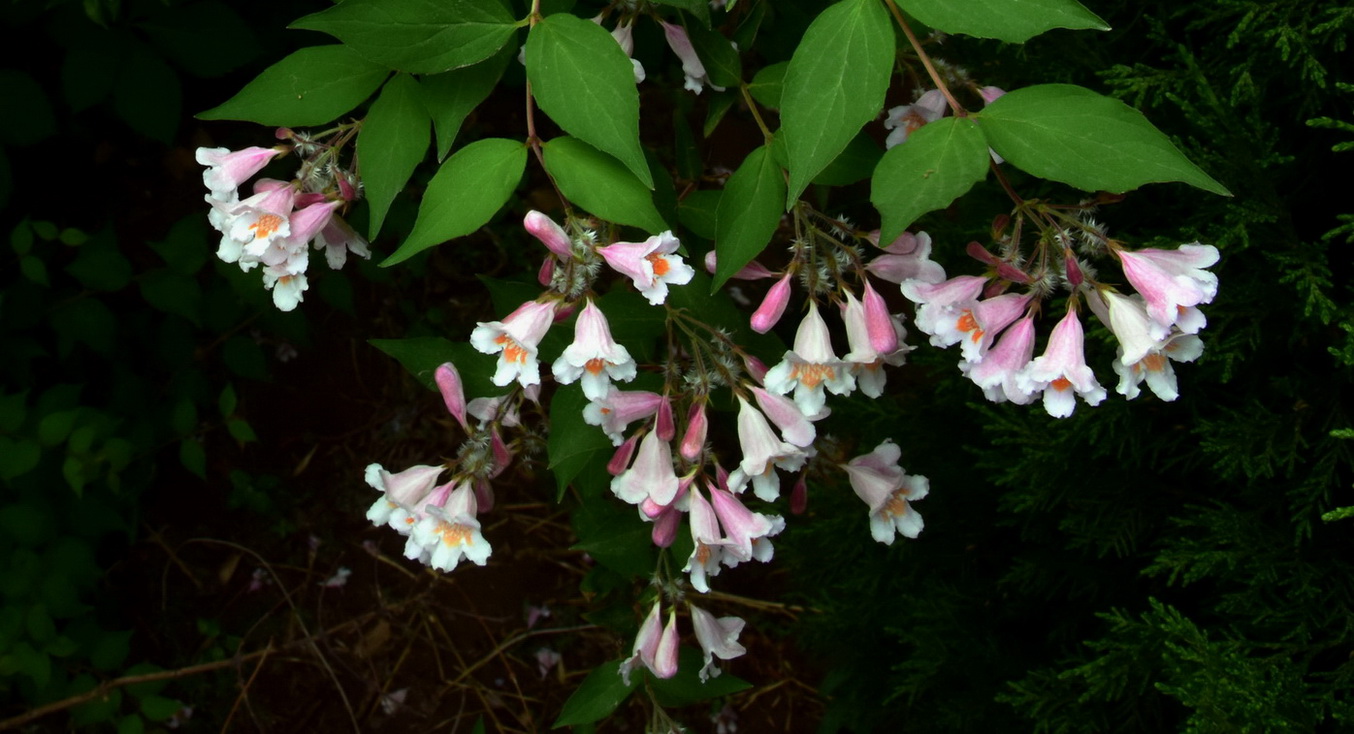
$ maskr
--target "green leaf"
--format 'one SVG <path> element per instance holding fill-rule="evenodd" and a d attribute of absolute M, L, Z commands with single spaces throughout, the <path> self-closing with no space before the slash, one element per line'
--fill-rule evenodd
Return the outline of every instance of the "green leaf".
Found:
<path fill-rule="evenodd" d="M 330 45 L 301 49 L 268 68 L 224 104 L 199 114 L 197 118 L 207 120 L 244 120 L 271 126 L 309 126 L 325 124 L 350 111 L 374 92 L 389 74 L 389 69 L 366 60 L 344 45 Z"/>
<path fill-rule="evenodd" d="M 709 3 L 705 0 L 654 0 L 655 3 L 685 10 L 698 18 L 704 26 L 708 28 L 711 24 Z"/>
<path fill-rule="evenodd" d="M 143 734 L 145 730 L 144 718 L 136 714 L 131 714 L 126 716 L 118 723 L 117 734 Z"/>
<path fill-rule="evenodd" d="M 1052 84 L 1023 88 L 1002 96 L 976 116 L 989 144 L 1007 161 L 1031 174 L 1089 191 L 1125 192 L 1148 183 L 1179 181 L 1221 195 L 1231 195 L 1227 189 L 1188 160 L 1172 143 L 1139 112 L 1120 101 L 1074 85 Z"/>
<path fill-rule="evenodd" d="M 150 243 L 151 247 L 158 253 L 173 270 L 184 275 L 195 275 L 205 264 L 215 245 L 210 245 L 207 238 L 207 225 L 205 219 L 197 214 L 182 218 L 172 225 L 165 240 Z M 97 239 L 85 247 L 92 246 Z"/>
<path fill-rule="evenodd" d="M 779 225 L 786 192 L 786 185 L 782 171 L 776 163 L 767 146 L 761 146 L 751 152 L 727 182 L 717 208 L 715 245 L 717 256 L 717 267 L 712 284 L 712 290 L 719 287 L 764 250 Z"/>
<path fill-rule="evenodd" d="M 94 644 L 90 654 L 90 664 L 98 670 L 111 671 L 120 667 L 128 654 L 130 649 L 131 631 L 121 632 L 110 631 L 103 633 Z"/>
<path fill-rule="evenodd" d="M 0 109 L 0 143 L 8 145 L 28 145 L 42 140 L 57 129 L 53 108 L 42 86 L 29 74 L 11 69 L 0 69 L 0 98 L 6 101 Z"/>
<path fill-rule="evenodd" d="M 237 395 L 232 383 L 228 383 L 221 392 L 218 399 L 218 407 L 220 414 L 223 418 L 228 417 L 234 414 L 238 404 L 238 400 Z"/>
<path fill-rule="evenodd" d="M 780 108 L 783 91 L 784 78 L 790 62 L 780 62 L 763 68 L 758 71 L 748 86 L 748 90 L 755 101 L 770 109 L 776 110 Z"/>
<path fill-rule="evenodd" d="M 622 660 L 615 660 L 601 664 L 588 675 L 565 703 L 559 717 L 553 724 L 552 728 L 591 723 L 609 716 L 630 694 L 644 677 L 638 672 L 631 676 L 631 684 L 627 686 L 619 674 L 619 666 Z"/>
<path fill-rule="evenodd" d="M 91 289 L 110 292 L 120 290 L 130 282 L 133 275 L 133 269 L 130 262 L 121 252 L 117 241 L 110 229 L 97 235 L 83 246 L 74 260 L 64 270 L 84 286 Z"/>
<path fill-rule="evenodd" d="M 876 118 L 881 111 L 891 75 L 895 51 L 891 17 L 878 0 L 845 0 L 826 9 L 809 27 L 786 69 L 781 104 L 781 120 L 788 158 L 790 179 L 786 204 L 787 210 L 814 178 L 836 158 L 867 122 Z"/>
<path fill-rule="evenodd" d="M 730 109 L 739 100 L 740 95 L 732 91 L 716 92 L 712 90 L 709 94 L 707 112 L 702 130 L 704 138 L 709 138 Z"/>
<path fill-rule="evenodd" d="M 925 125 L 913 132 L 907 141 L 889 150 L 876 167 L 872 181 L 871 201 L 882 214 L 880 242 L 891 242 L 921 215 L 947 206 L 986 176 L 990 160 L 985 138 L 971 119 L 947 117 Z"/>
<path fill-rule="evenodd" d="M 699 672 L 705 663 L 701 653 L 694 648 L 684 646 L 679 653 L 679 663 L 677 675 L 669 679 L 652 678 L 651 682 L 659 704 L 665 707 L 676 708 L 749 689 L 753 686 L 748 682 L 725 672 L 704 682 L 700 681 Z M 715 665 L 727 665 L 727 662 L 716 659 Z"/>
<path fill-rule="evenodd" d="M 166 268 L 160 268 L 144 274 L 139 283 L 142 296 L 146 301 L 159 310 L 184 317 L 196 325 L 200 324 L 201 314 L 202 291 L 195 279 Z"/>
<path fill-rule="evenodd" d="M 26 439 L 14 440 L 0 435 L 0 480 L 7 481 L 23 475 L 37 466 L 41 457 L 41 447 L 36 443 Z"/>
<path fill-rule="evenodd" d="M 175 700 L 156 695 L 150 695 L 142 698 L 140 702 L 140 712 L 148 719 L 152 721 L 163 721 L 174 715 L 182 708 L 182 704 Z"/>
<path fill-rule="evenodd" d="M 0 432 L 12 433 L 17 431 L 22 424 L 27 413 L 26 402 L 28 391 L 25 391 L 5 396 L 0 396 Z"/>
<path fill-rule="evenodd" d="M 434 378 L 436 368 L 447 361 L 453 363 L 461 376 L 467 398 L 502 394 L 505 389 L 494 386 L 491 379 L 496 369 L 497 357 L 480 353 L 467 342 L 455 342 L 439 337 L 418 337 L 402 339 L 372 339 L 369 343 L 389 356 L 393 357 L 412 375 L 432 391 L 437 389 Z"/>
<path fill-rule="evenodd" d="M 226 426 L 231 436 L 241 443 L 258 442 L 258 437 L 248 422 L 242 419 L 237 418 L 233 418 L 226 421 Z"/>
<path fill-rule="evenodd" d="M 181 465 L 188 471 L 202 479 L 206 480 L 206 458 L 205 449 L 199 441 L 191 438 L 185 438 L 180 443 L 180 450 L 179 455 Z"/>
<path fill-rule="evenodd" d="M 20 270 L 26 279 L 43 286 L 48 286 L 50 285 L 45 265 L 43 261 L 37 257 L 32 255 L 24 255 L 20 260 Z"/>
<path fill-rule="evenodd" d="M 26 220 L 20 222 L 11 232 L 10 241 L 11 247 L 16 254 L 22 256 L 27 254 L 31 251 L 34 241 L 34 234 L 29 224 Z"/>
<path fill-rule="evenodd" d="M 576 138 L 560 137 L 543 144 L 545 166 L 566 198 L 602 219 L 643 229 L 655 234 L 669 228 L 654 205 L 652 191 L 615 158 Z"/>
<path fill-rule="evenodd" d="M 336 37 L 355 52 L 368 60 L 396 70 L 419 74 L 437 73 L 471 65 L 490 57 L 504 45 L 517 26 L 516 20 L 498 0 L 345 0 L 335 6 L 297 20 L 290 27 L 324 32 Z"/>
<path fill-rule="evenodd" d="M 599 467 L 605 476 L 605 467 L 615 450 L 610 440 L 599 427 L 586 424 L 583 418 L 583 411 L 588 402 L 582 392 L 581 386 L 575 384 L 559 388 L 550 403 L 551 430 L 547 442 L 548 467 L 555 475 L 558 493 L 561 497 L 568 485 L 591 467 L 595 470 Z"/>
<path fill-rule="evenodd" d="M 422 78 L 421 85 L 425 107 L 432 118 L 437 134 L 437 157 L 439 161 L 446 157 L 464 121 L 471 111 L 486 99 L 500 79 L 507 64 L 515 56 L 513 44 L 508 44 L 498 55 L 472 66 Z"/>
<path fill-rule="evenodd" d="M 127 55 L 123 60 L 113 92 L 114 106 L 120 117 L 139 133 L 165 143 L 171 142 L 177 130 L 182 113 L 182 93 L 179 75 L 155 52 L 144 44 L 138 42 L 129 46 Z"/>
<path fill-rule="evenodd" d="M 426 152 L 430 142 L 430 120 L 423 103 L 419 83 L 407 74 L 397 74 L 387 82 L 366 116 L 357 140 L 357 151 L 362 179 L 370 206 L 369 239 L 375 239 L 392 202 L 403 188 Z"/>
<path fill-rule="evenodd" d="M 639 141 L 639 99 L 631 62 L 609 33 L 596 24 L 567 14 L 555 14 L 545 18 L 530 31 L 525 48 L 526 69 L 535 99 L 545 113 L 568 133 L 619 159 L 648 188 L 653 188 L 653 181 Z"/>
<path fill-rule="evenodd" d="M 868 134 L 862 132 L 851 141 L 839 156 L 813 180 L 813 184 L 829 186 L 846 186 L 867 178 L 872 174 L 885 152 Z"/>
<path fill-rule="evenodd" d="M 171 427 L 176 434 L 181 436 L 189 434 L 196 429 L 198 421 L 198 414 L 196 404 L 188 397 L 178 399 L 173 409 L 171 416 Z"/>
<path fill-rule="evenodd" d="M 574 529 L 579 542 L 572 548 L 586 552 L 597 562 L 624 576 L 631 578 L 652 576 L 658 559 L 658 551 L 652 540 L 652 525 L 638 520 L 633 509 L 616 502 L 609 491 L 604 490 L 595 494 L 581 493 L 585 502 L 573 515 Z M 611 477 L 603 471 L 608 487 Z"/>
<path fill-rule="evenodd" d="M 53 412 L 43 417 L 39 424 L 38 431 L 39 442 L 47 446 L 52 446 L 62 443 L 70 433 L 74 426 L 78 415 L 78 410 L 71 409 Z"/>
<path fill-rule="evenodd" d="M 709 240 L 715 240 L 717 233 L 717 208 L 723 192 L 719 190 L 699 190 L 690 193 L 680 202 L 678 212 L 681 223 L 697 236 Z"/>
<path fill-rule="evenodd" d="M 526 162 L 527 149 L 523 143 L 507 139 L 491 138 L 471 143 L 446 160 L 428 185 L 412 232 L 403 244 L 380 265 L 386 267 L 396 264 L 423 250 L 451 239 L 469 234 L 486 224 L 512 194 L 521 178 Z"/>
<path fill-rule="evenodd" d="M 140 25 L 155 46 L 191 74 L 202 77 L 216 77 L 221 76 L 251 61 L 263 51 L 252 27 L 235 11 L 225 3 L 214 0 L 165 7 L 150 19 Z"/>
<path fill-rule="evenodd" d="M 899 0 L 903 10 L 930 27 L 949 33 L 997 39 L 1013 43 L 1022 43 L 1034 36 L 1055 28 L 1109 30 L 1109 25 L 1075 0 L 966 0 L 962 2 L 947 0 Z"/>
<path fill-rule="evenodd" d="M 708 78 L 713 85 L 729 88 L 738 87 L 742 82 L 742 70 L 740 56 L 728 39 L 716 30 L 698 24 L 686 27 L 688 35 L 693 47 L 706 70 Z"/>

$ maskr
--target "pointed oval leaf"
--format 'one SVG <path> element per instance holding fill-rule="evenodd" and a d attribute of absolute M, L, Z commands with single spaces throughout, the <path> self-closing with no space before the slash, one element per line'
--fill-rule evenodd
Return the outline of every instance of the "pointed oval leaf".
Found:
<path fill-rule="evenodd" d="M 631 685 L 627 686 L 619 674 L 619 666 L 623 660 L 614 660 L 600 665 L 589 674 L 565 703 L 559 717 L 553 724 L 553 728 L 591 723 L 609 716 L 630 694 L 643 678 L 643 673 L 637 670 L 631 677 Z"/>
<path fill-rule="evenodd" d="M 301 49 L 266 69 L 231 99 L 217 107 L 197 115 L 200 120 L 244 120 L 271 126 L 308 126 L 325 124 L 350 111 L 374 92 L 389 74 L 388 69 L 364 59 L 342 44 Z"/>
<path fill-rule="evenodd" d="M 430 142 L 430 120 L 422 101 L 420 85 L 412 76 L 400 73 L 389 80 L 367 114 L 356 142 L 362 180 L 371 211 L 368 238 L 375 239 L 392 201 L 405 186 L 417 165 L 424 157 Z"/>
<path fill-rule="evenodd" d="M 446 157 L 466 117 L 490 94 L 502 75 L 509 60 L 515 55 L 515 44 L 505 44 L 505 48 L 493 57 L 475 65 L 424 77 L 420 81 L 425 106 L 432 119 L 437 135 L 437 157 L 439 161 Z"/>
<path fill-rule="evenodd" d="M 1220 195 L 1230 195 L 1227 189 L 1191 162 L 1168 139 L 1139 112 L 1120 101 L 1074 85 L 1054 84 L 1023 88 L 1005 95 L 975 115 L 989 144 L 1006 160 L 1031 174 L 1089 191 L 1125 192 L 1148 183 L 1180 181 Z"/>
<path fill-rule="evenodd" d="M 748 85 L 748 91 L 757 102 L 770 109 L 776 110 L 780 109 L 784 78 L 789 62 L 780 62 L 760 69 Z"/>
<path fill-rule="evenodd" d="M 960 3 L 949 0 L 900 0 L 900 4 L 905 11 L 930 27 L 949 33 L 996 39 L 1014 43 L 1022 43 L 1034 36 L 1055 28 L 1109 30 L 1109 25 L 1075 0 L 966 0 Z"/>
<path fill-rule="evenodd" d="M 527 75 L 539 107 L 568 133 L 619 159 L 648 189 L 654 186 L 639 140 L 639 97 L 630 60 L 608 32 L 595 23 L 566 14 L 555 14 L 545 18 L 530 31 L 525 49 Z"/>
<path fill-rule="evenodd" d="M 408 238 L 381 266 L 386 267 L 402 261 L 423 250 L 450 239 L 468 234 L 483 226 L 507 200 L 520 181 L 526 162 L 526 146 L 518 141 L 492 138 L 474 142 L 459 151 L 445 162 L 430 182 L 424 195 L 414 227 Z"/>
<path fill-rule="evenodd" d="M 345 0 L 335 6 L 297 20 L 290 27 L 328 33 L 368 60 L 398 70 L 416 74 L 437 73 L 474 64 L 491 56 L 505 44 L 517 26 L 515 19 L 498 0 Z"/>
<path fill-rule="evenodd" d="M 737 51 L 730 41 L 720 32 L 698 24 L 694 24 L 687 27 L 688 36 L 694 49 L 706 70 L 709 79 L 712 84 L 728 88 L 736 87 L 742 83 L 742 75 L 741 60 Z"/>
<path fill-rule="evenodd" d="M 561 137 L 544 144 L 544 165 L 566 198 L 602 219 L 647 230 L 654 234 L 669 228 L 654 205 L 652 192 L 616 159 L 575 138 Z"/>
<path fill-rule="evenodd" d="M 989 157 L 986 139 L 971 119 L 947 117 L 925 125 L 911 134 L 907 141 L 887 151 L 876 167 L 872 181 L 871 201 L 882 215 L 880 242 L 891 242 L 921 215 L 947 206 L 986 176 Z"/>
<path fill-rule="evenodd" d="M 712 292 L 762 252 L 770 241 L 781 219 L 786 186 L 781 168 L 777 165 L 767 146 L 761 146 L 750 153 L 727 182 L 717 208 L 715 245 L 717 256 L 717 268 L 712 284 Z"/>
<path fill-rule="evenodd" d="M 811 23 L 786 70 L 780 102 L 782 130 L 787 148 L 790 176 L 787 209 L 811 181 L 838 156 L 867 122 L 880 115 L 892 70 L 895 48 L 892 21 L 879 0 L 846 0 L 828 8 Z"/>

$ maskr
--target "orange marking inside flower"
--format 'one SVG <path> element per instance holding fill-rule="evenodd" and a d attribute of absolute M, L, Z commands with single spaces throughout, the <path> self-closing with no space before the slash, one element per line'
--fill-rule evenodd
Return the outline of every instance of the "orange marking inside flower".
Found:
<path fill-rule="evenodd" d="M 956 327 L 960 332 L 968 332 L 972 341 L 976 343 L 982 339 L 985 332 L 979 325 L 971 310 L 965 309 L 962 313 L 957 322 Z"/>
<path fill-rule="evenodd" d="M 795 365 L 791 373 L 791 379 L 797 379 L 800 384 L 810 388 L 816 387 L 825 380 L 831 380 L 835 378 L 835 369 L 828 365 L 809 363 L 800 363 Z"/>
<path fill-rule="evenodd" d="M 598 375 L 605 369 L 607 364 L 606 361 L 600 358 L 595 358 L 585 362 L 584 369 L 592 375 Z"/>
<path fill-rule="evenodd" d="M 881 508 L 881 512 L 890 517 L 900 517 L 906 514 L 908 510 L 908 505 L 905 499 L 905 490 L 900 488 L 892 493 Z"/>
<path fill-rule="evenodd" d="M 706 564 L 710 558 L 712 552 L 710 547 L 702 542 L 698 542 L 694 555 L 697 562 L 702 565 Z"/>
<path fill-rule="evenodd" d="M 1072 383 L 1065 377 L 1059 377 L 1050 383 L 1050 386 L 1059 391 L 1064 391 L 1071 387 Z"/>
<path fill-rule="evenodd" d="M 278 231 L 284 222 L 283 218 L 274 214 L 264 214 L 255 222 L 249 226 L 249 229 L 254 230 L 256 237 L 268 237 Z"/>
<path fill-rule="evenodd" d="M 668 274 L 670 270 L 670 264 L 664 255 L 659 253 L 653 253 L 644 258 L 651 263 L 655 277 L 660 278 Z"/>
<path fill-rule="evenodd" d="M 510 363 L 525 364 L 529 356 L 529 351 L 506 334 L 502 334 L 495 338 L 495 343 L 503 346 L 503 356 L 504 360 Z"/>
<path fill-rule="evenodd" d="M 436 533 L 442 540 L 445 543 L 452 545 L 460 544 L 468 546 L 474 544 L 473 533 L 473 528 L 460 524 L 446 523 L 439 523 Z"/>
<path fill-rule="evenodd" d="M 1158 353 L 1152 353 L 1144 357 L 1139 363 L 1144 369 L 1155 372 L 1163 371 L 1166 366 L 1167 360 L 1165 355 Z"/>

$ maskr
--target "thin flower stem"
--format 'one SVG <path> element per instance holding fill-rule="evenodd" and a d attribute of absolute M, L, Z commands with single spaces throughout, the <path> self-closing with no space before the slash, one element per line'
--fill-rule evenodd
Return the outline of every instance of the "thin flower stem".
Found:
<path fill-rule="evenodd" d="M 921 43 L 904 18 L 893 0 L 883 0 L 918 55 L 933 82 L 942 93 L 956 116 L 963 117 L 967 115 L 966 111 L 952 94 L 938 72 L 930 58 L 923 48 Z"/>
<path fill-rule="evenodd" d="M 747 83 L 741 83 L 740 88 L 741 94 L 763 135 L 765 144 L 770 145 L 772 142 L 773 134 L 762 118 L 758 110 L 757 104 L 750 94 Z"/>

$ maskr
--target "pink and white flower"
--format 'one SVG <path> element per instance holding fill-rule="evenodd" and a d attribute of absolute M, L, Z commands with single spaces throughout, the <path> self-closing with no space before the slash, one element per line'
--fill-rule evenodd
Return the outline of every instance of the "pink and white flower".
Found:
<path fill-rule="evenodd" d="M 1201 314 L 1193 307 L 1211 302 L 1216 295 L 1218 286 L 1218 276 L 1204 269 L 1217 263 L 1219 256 L 1217 247 L 1196 243 L 1182 245 L 1176 250 L 1149 248 L 1136 251 L 1117 251 L 1125 276 L 1143 298 L 1152 321 L 1152 334 L 1158 340 L 1166 338 L 1172 325 L 1180 325 L 1184 333 L 1196 333 L 1204 324 Z M 1187 309 L 1191 309 L 1190 318 L 1181 324 L 1182 317 Z"/>
<path fill-rule="evenodd" d="M 195 152 L 195 157 L 198 163 L 210 167 L 203 174 L 203 182 L 211 192 L 211 197 L 218 201 L 230 201 L 235 197 L 238 187 L 245 181 L 260 171 L 274 158 L 287 152 L 286 148 L 280 147 L 268 148 L 252 147 L 237 151 L 231 151 L 225 147 L 213 148 L 199 147 Z"/>
<path fill-rule="evenodd" d="M 932 240 L 927 232 L 912 233 L 904 232 L 890 244 L 882 248 L 886 254 L 877 256 L 866 265 L 866 269 L 873 275 L 885 281 L 900 284 L 907 280 L 918 280 L 924 283 L 935 284 L 945 280 L 945 272 L 942 266 L 930 259 Z M 878 245 L 879 231 L 871 232 L 871 241 Z"/>
<path fill-rule="evenodd" d="M 658 670 L 659 651 L 664 641 L 664 632 L 661 620 L 661 602 L 656 599 L 649 615 L 641 625 L 632 649 L 632 655 L 620 663 L 619 672 L 625 685 L 629 686 L 631 672 L 641 664 L 660 677 L 671 677 L 676 671 L 675 664 L 671 666 L 672 673 L 667 676 L 659 675 Z M 665 652 L 664 671 L 668 669 Z M 672 656 L 675 663 L 675 649 Z M 673 641 L 677 639 L 674 634 Z"/>
<path fill-rule="evenodd" d="M 799 471 L 807 457 L 805 450 L 777 438 L 766 418 L 760 411 L 750 405 L 742 396 L 738 396 L 740 407 L 737 428 L 743 456 L 738 467 L 729 476 L 728 485 L 734 492 L 742 492 L 750 479 L 757 496 L 765 501 L 774 501 L 779 495 L 780 480 L 774 469 L 778 466 L 788 471 Z"/>
<path fill-rule="evenodd" d="M 612 479 L 611 489 L 616 496 L 628 503 L 638 505 L 647 499 L 660 506 L 672 504 L 677 494 L 680 483 L 675 472 L 670 446 L 653 432 L 648 432 L 641 442 L 634 463 L 629 469 Z"/>
<path fill-rule="evenodd" d="M 1126 296 L 1107 289 L 1097 289 L 1090 292 L 1087 299 L 1089 307 L 1117 338 L 1120 344 L 1119 364 L 1126 365 L 1137 363 L 1156 347 L 1161 340 L 1152 335 L 1159 329 L 1152 322 L 1141 295 Z"/>
<path fill-rule="evenodd" d="M 1106 392 L 1096 380 L 1093 371 L 1085 364 L 1083 328 L 1075 311 L 1069 310 L 1062 320 L 1053 328 L 1045 353 L 1033 361 L 1018 378 L 1024 388 L 1032 393 L 1042 391 L 1044 408 L 1052 417 L 1063 418 L 1071 416 L 1075 409 L 1075 395 L 1079 395 L 1092 407 L 1105 400 Z"/>
<path fill-rule="evenodd" d="M 365 259 L 371 259 L 371 254 L 367 240 L 359 234 L 341 217 L 335 213 L 314 238 L 313 245 L 315 250 L 324 250 L 326 261 L 330 268 L 336 270 L 341 269 L 346 262 L 348 251 Z"/>
<path fill-rule="evenodd" d="M 377 526 L 390 524 L 392 513 L 402 507 L 408 509 L 412 508 L 432 490 L 438 477 L 444 471 L 445 466 L 417 465 L 396 474 L 390 473 L 377 463 L 372 463 L 365 468 L 365 482 L 383 494 L 371 507 L 365 516 Z"/>
<path fill-rule="evenodd" d="M 425 517 L 418 522 L 406 545 L 405 556 L 410 559 L 419 558 L 434 568 L 448 572 L 454 569 L 463 557 L 480 566 L 485 566 L 492 550 L 480 532 L 480 523 L 476 520 L 477 506 L 472 486 L 464 483 L 451 491 L 444 505 L 427 507 Z"/>
<path fill-rule="evenodd" d="M 584 395 L 590 400 L 600 400 L 606 397 L 611 388 L 611 380 L 630 381 L 636 377 L 636 365 L 627 349 L 613 341 L 605 315 L 589 298 L 575 323 L 575 340 L 552 365 L 552 373 L 559 384 L 570 384 L 581 379 Z"/>
<path fill-rule="evenodd" d="M 699 673 L 702 683 L 721 674 L 720 669 L 713 664 L 713 658 L 717 657 L 722 660 L 730 660 L 745 654 L 746 650 L 737 640 L 745 625 L 745 620 L 738 617 L 730 616 L 716 619 L 712 614 L 693 605 L 688 606 L 697 639 L 702 648 L 704 663 Z"/>
<path fill-rule="evenodd" d="M 1034 342 L 1034 332 L 1033 317 L 1026 316 L 1007 329 L 995 346 L 980 362 L 961 362 L 960 367 L 975 384 L 982 388 L 988 400 L 998 403 L 1008 401 L 1020 405 L 1027 404 L 1033 400 L 1033 388 L 1022 383 L 1018 378 L 1031 362 Z"/>
<path fill-rule="evenodd" d="M 808 313 L 797 330 L 793 351 L 786 352 L 782 361 L 767 372 L 764 382 L 766 388 L 772 392 L 783 395 L 793 390 L 795 401 L 805 415 L 812 419 L 824 412 L 826 398 L 824 389 L 839 395 L 849 394 L 855 387 L 855 381 L 847 363 L 834 354 L 827 326 L 818 311 L 816 302 L 810 301 Z"/>
<path fill-rule="evenodd" d="M 668 45 L 681 60 L 685 77 L 685 88 L 697 94 L 701 92 L 704 86 L 708 85 L 716 91 L 724 91 L 725 88 L 710 83 L 706 69 L 696 53 L 685 30 L 680 26 L 660 21 L 663 28 Z"/>
<path fill-rule="evenodd" d="M 929 481 L 924 476 L 908 475 L 898 464 L 901 454 L 899 447 L 890 440 L 885 440 L 872 452 L 855 458 L 841 467 L 846 470 L 853 489 L 869 508 L 872 537 L 879 542 L 891 545 L 898 532 L 909 538 L 917 538 L 924 526 L 922 518 L 909 504 L 923 498 L 929 493 Z"/>
<path fill-rule="evenodd" d="M 210 198 L 206 199 L 221 216 L 212 220 L 222 234 L 217 254 L 218 258 L 227 263 L 239 263 L 241 269 L 246 271 L 258 264 L 257 258 L 246 256 L 246 246 L 256 250 L 266 249 L 273 240 L 287 237 L 291 233 L 290 219 L 296 196 L 295 189 L 289 185 L 261 191 L 246 199 L 235 203 L 224 203 Z"/>
<path fill-rule="evenodd" d="M 937 283 L 932 283 L 918 279 L 908 279 L 901 282 L 900 289 L 903 295 L 917 305 L 915 317 L 915 323 L 922 332 L 930 335 L 930 344 L 939 347 L 948 347 L 962 339 L 962 333 L 956 327 L 956 323 L 965 311 L 971 312 L 988 279 L 978 276 L 957 276 Z"/>
<path fill-rule="evenodd" d="M 1138 385 L 1145 380 L 1154 394 L 1163 401 L 1173 401 L 1179 397 L 1177 378 L 1170 361 L 1193 362 L 1203 353 L 1203 342 L 1195 335 L 1176 333 L 1151 349 L 1142 359 L 1130 364 L 1124 364 L 1122 359 L 1116 360 L 1113 366 L 1120 379 L 1116 391 L 1131 400 L 1140 395 Z"/>
<path fill-rule="evenodd" d="M 711 486 L 710 491 L 714 512 L 725 535 L 726 555 L 731 555 L 734 561 L 725 563 L 733 568 L 739 561 L 747 561 L 754 558 L 762 562 L 770 562 L 774 549 L 768 538 L 779 534 L 786 527 L 783 518 L 777 515 L 770 516 L 751 511 L 731 492 Z"/>
<path fill-rule="evenodd" d="M 638 290 L 654 305 L 662 304 L 666 300 L 669 285 L 684 285 L 694 277 L 694 271 L 676 252 L 682 243 L 669 231 L 665 231 L 640 243 L 617 242 L 600 248 L 596 250 L 614 270 L 630 278 Z"/>
<path fill-rule="evenodd" d="M 742 559 L 736 557 L 726 558 L 734 549 L 729 548 L 721 535 L 718 519 L 710 502 L 705 499 L 697 488 L 693 487 L 689 495 L 689 522 L 693 543 L 693 551 L 682 571 L 688 574 L 691 586 L 701 593 L 709 593 L 707 577 L 718 575 L 721 569 L 721 564 L 733 567 Z"/>
<path fill-rule="evenodd" d="M 913 132 L 927 124 L 943 117 L 948 107 L 944 94 L 937 88 L 924 93 L 912 104 L 891 108 L 884 122 L 884 127 L 893 131 L 886 137 L 886 149 L 904 143 Z"/>
<path fill-rule="evenodd" d="M 607 434 L 615 446 L 620 446 L 624 440 L 624 433 L 630 423 L 655 415 L 666 398 L 659 394 L 645 391 L 620 391 L 613 386 L 604 398 L 592 401 L 584 408 L 583 417 L 587 424 L 601 427 Z"/>
<path fill-rule="evenodd" d="M 472 332 L 470 342 L 479 351 L 486 354 L 500 354 L 495 374 L 492 379 L 495 385 L 505 386 L 515 380 L 524 387 L 541 384 L 538 359 L 538 345 L 553 322 L 556 304 L 549 302 L 529 301 L 525 303 L 500 322 L 480 322 Z"/>
<path fill-rule="evenodd" d="M 907 333 L 897 316 L 888 315 L 888 325 L 894 331 L 896 348 L 886 353 L 877 352 L 875 343 L 871 338 L 869 322 L 864 305 L 848 290 L 842 309 L 843 320 L 846 326 L 848 342 L 850 350 L 842 359 L 850 363 L 857 385 L 864 394 L 872 398 L 879 398 L 883 393 L 886 377 L 883 367 L 887 365 L 898 366 L 905 363 L 907 354 L 913 348 L 903 343 Z"/>

